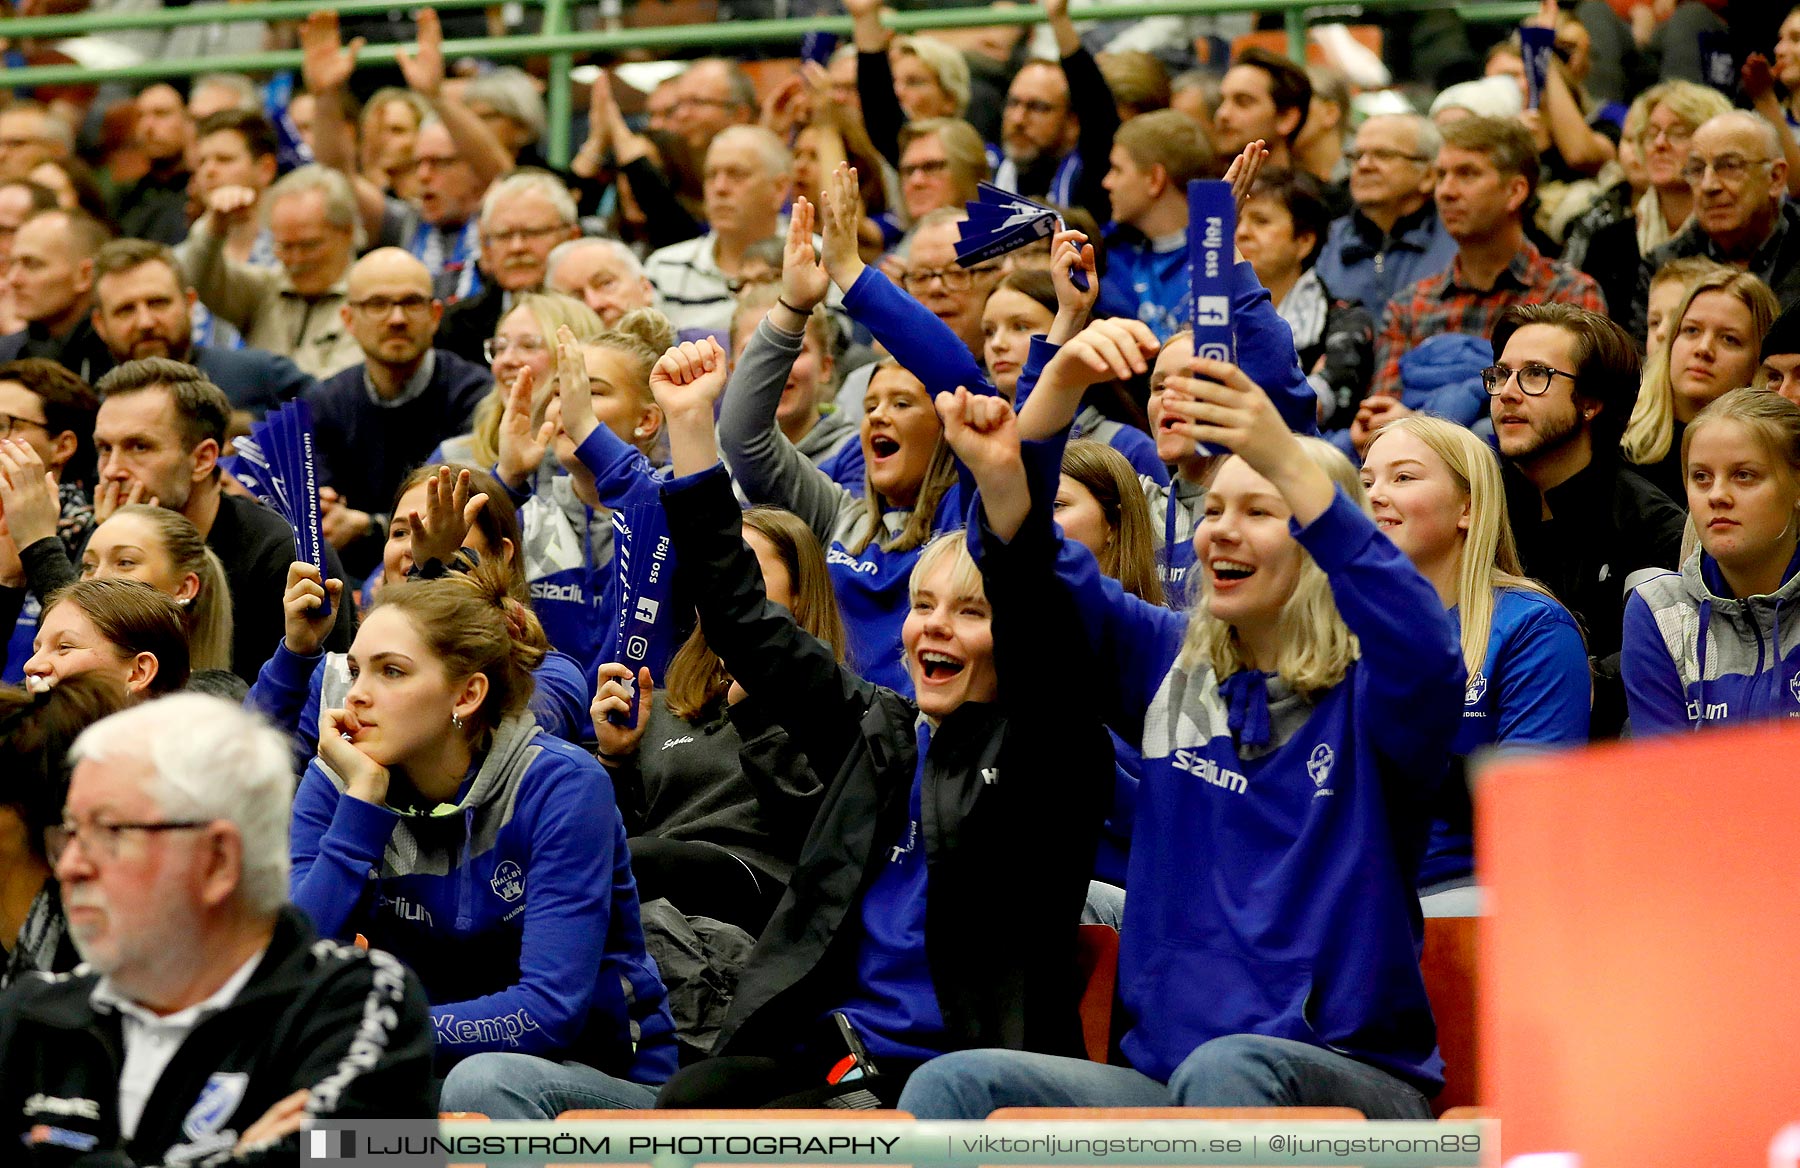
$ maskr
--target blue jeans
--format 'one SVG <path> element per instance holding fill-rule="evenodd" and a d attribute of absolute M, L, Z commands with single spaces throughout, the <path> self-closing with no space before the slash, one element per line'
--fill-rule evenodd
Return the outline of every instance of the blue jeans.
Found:
<path fill-rule="evenodd" d="M 552 1120 L 564 1111 L 580 1109 L 648 1109 L 654 1106 L 657 1089 L 614 1077 L 580 1063 L 554 1061 L 530 1055 L 494 1052 L 472 1055 L 453 1066 L 444 1082 L 439 1106 L 441 1110 L 478 1112 L 496 1120 Z"/>
<path fill-rule="evenodd" d="M 1370 1119 L 1431 1119 L 1431 1105 L 1417 1089 L 1381 1070 L 1309 1044 L 1259 1035 L 1232 1035 L 1203 1043 L 1181 1063 L 1166 1086 L 1136 1070 L 1063 1057 L 994 1049 L 953 1052 L 933 1060 L 914 1073 L 899 1100 L 899 1108 L 923 1119 L 984 1119 L 997 1108 L 1027 1106 L 1072 1107 L 1157 1107 L 1344 1106 L 1359 1109 Z"/>

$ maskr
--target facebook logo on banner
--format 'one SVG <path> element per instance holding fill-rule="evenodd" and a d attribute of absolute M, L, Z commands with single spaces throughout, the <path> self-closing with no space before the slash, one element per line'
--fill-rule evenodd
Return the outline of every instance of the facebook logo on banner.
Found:
<path fill-rule="evenodd" d="M 652 623 L 656 620 L 660 605 L 658 601 L 649 597 L 639 597 L 636 606 L 636 620 Z"/>

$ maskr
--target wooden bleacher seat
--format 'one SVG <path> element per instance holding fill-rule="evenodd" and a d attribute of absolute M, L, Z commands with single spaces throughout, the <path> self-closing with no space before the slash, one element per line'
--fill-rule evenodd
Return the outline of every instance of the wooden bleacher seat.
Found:
<path fill-rule="evenodd" d="M 1434 1113 L 1440 1115 L 1454 1108 L 1462 1108 L 1477 1103 L 1479 1069 L 1476 1030 L 1476 951 L 1477 917 L 1427 917 L 1421 966 L 1438 1032 L 1439 1049 L 1446 1064 L 1446 1086 L 1433 1102 Z"/>
<path fill-rule="evenodd" d="M 1119 935 L 1112 927 L 1100 924 L 1085 924 L 1078 927 L 1077 958 L 1084 987 L 1079 1005 L 1086 1053 L 1090 1061 L 1105 1063 L 1109 1061 L 1112 1015 L 1117 979 Z"/>

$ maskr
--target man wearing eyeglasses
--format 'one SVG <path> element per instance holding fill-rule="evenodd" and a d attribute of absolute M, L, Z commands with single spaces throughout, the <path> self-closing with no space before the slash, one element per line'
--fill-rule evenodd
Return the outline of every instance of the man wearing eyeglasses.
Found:
<path fill-rule="evenodd" d="M 1001 145 L 1004 159 L 994 178 L 1000 189 L 1062 206 L 1080 206 L 1100 224 L 1112 219 L 1109 198 L 1103 186 L 1111 144 L 1121 122 L 1111 92 L 1094 59 L 1083 46 L 1068 13 L 1068 0 L 1043 0 L 1061 62 L 1028 61 L 1013 78 L 1006 95 L 1001 126 Z"/>
<path fill-rule="evenodd" d="M 385 513 L 406 471 L 424 461 L 442 440 L 466 431 L 475 408 L 492 386 L 488 368 L 432 347 L 445 309 L 433 296 L 431 275 L 423 263 L 400 248 L 381 248 L 360 259 L 350 272 L 348 301 L 339 311 L 366 359 L 339 373 L 304 395 L 312 408 L 325 536 L 341 552 L 350 571 L 362 575 L 379 562 L 388 519 Z"/>
<path fill-rule="evenodd" d="M 1616 736 L 1626 714 L 1618 668 L 1625 603 L 1632 588 L 1648 573 L 1678 567 L 1685 514 L 1657 488 L 1625 465 L 1618 446 L 1637 395 L 1640 367 L 1637 346 L 1619 325 L 1600 313 L 1555 303 L 1512 307 L 1501 314 L 1492 333 L 1497 362 L 1482 373 L 1503 470 L 1510 521 L 1525 575 L 1544 583 L 1579 620 L 1586 636 L 1595 682 L 1591 729 L 1596 737 Z"/>
<path fill-rule="evenodd" d="M 1694 131 L 1684 173 L 1694 197 L 1694 215 L 1686 229 L 1652 252 L 1641 263 L 1630 323 L 1636 337 L 1646 335 L 1649 286 L 1656 270 L 1672 260 L 1701 254 L 1760 277 L 1786 306 L 1800 300 L 1800 206 L 1784 200 L 1788 170 L 1775 128 L 1756 114 L 1735 110 L 1711 118 Z"/>
<path fill-rule="evenodd" d="M 288 904 L 287 821 L 293 781 L 288 746 L 273 729 L 229 702 L 198 695 L 178 695 L 102 719 L 76 739 L 62 826 L 48 833 L 68 930 L 85 964 L 73 975 L 22 980 L 0 997 L 0 1135 L 12 1164 L 298 1163 L 303 1121 L 380 1117 L 430 1118 L 434 1109 L 430 1013 L 417 979 L 389 954 L 319 940 L 304 914 Z"/>
<path fill-rule="evenodd" d="M 578 213 L 573 195 L 557 176 L 543 170 L 521 169 L 489 188 L 482 200 L 479 218 L 482 285 L 477 294 L 456 301 L 444 312 L 442 347 L 471 362 L 482 361 L 482 343 L 494 334 L 517 294 L 542 290 L 546 278 L 549 255 L 556 246 L 579 236 Z"/>
<path fill-rule="evenodd" d="M 707 58 L 695 62 L 678 77 L 668 116 L 669 128 L 682 137 L 697 157 L 705 157 L 714 139 L 728 126 L 754 123 L 759 112 L 754 85 L 737 62 L 723 58 Z"/>
<path fill-rule="evenodd" d="M 1349 192 L 1355 207 L 1349 214 L 1334 220 L 1315 265 L 1322 281 L 1344 300 L 1359 302 L 1377 314 L 1402 290 L 1449 267 L 1456 254 L 1456 244 L 1440 222 L 1433 197 L 1436 181 L 1435 161 L 1443 139 L 1430 119 L 1414 114 L 1372 116 L 1359 127 L 1346 157 L 1350 164 Z"/>

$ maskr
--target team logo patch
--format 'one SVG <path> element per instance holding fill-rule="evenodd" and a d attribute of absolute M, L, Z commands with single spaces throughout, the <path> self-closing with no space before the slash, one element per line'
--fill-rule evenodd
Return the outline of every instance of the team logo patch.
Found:
<path fill-rule="evenodd" d="M 240 1072 L 218 1072 L 211 1075 L 182 1123 L 182 1132 L 191 1142 L 217 1132 L 236 1111 L 242 1100 L 249 1082 L 249 1074 Z"/>
<path fill-rule="evenodd" d="M 508 860 L 498 866 L 490 883 L 493 890 L 498 896 L 509 903 L 518 900 L 524 893 L 524 874 L 518 863 Z"/>
<path fill-rule="evenodd" d="M 1800 674 L 1796 674 L 1790 681 L 1789 686 L 1790 691 L 1797 703 L 1800 703 Z"/>
<path fill-rule="evenodd" d="M 1465 706 L 1475 706 L 1484 698 L 1488 685 L 1485 675 L 1478 669 L 1469 679 L 1465 691 Z"/>
<path fill-rule="evenodd" d="M 1320 743 L 1312 751 L 1307 763 L 1307 770 L 1316 786 L 1322 788 L 1329 782 L 1335 761 L 1335 756 L 1328 744 Z"/>

